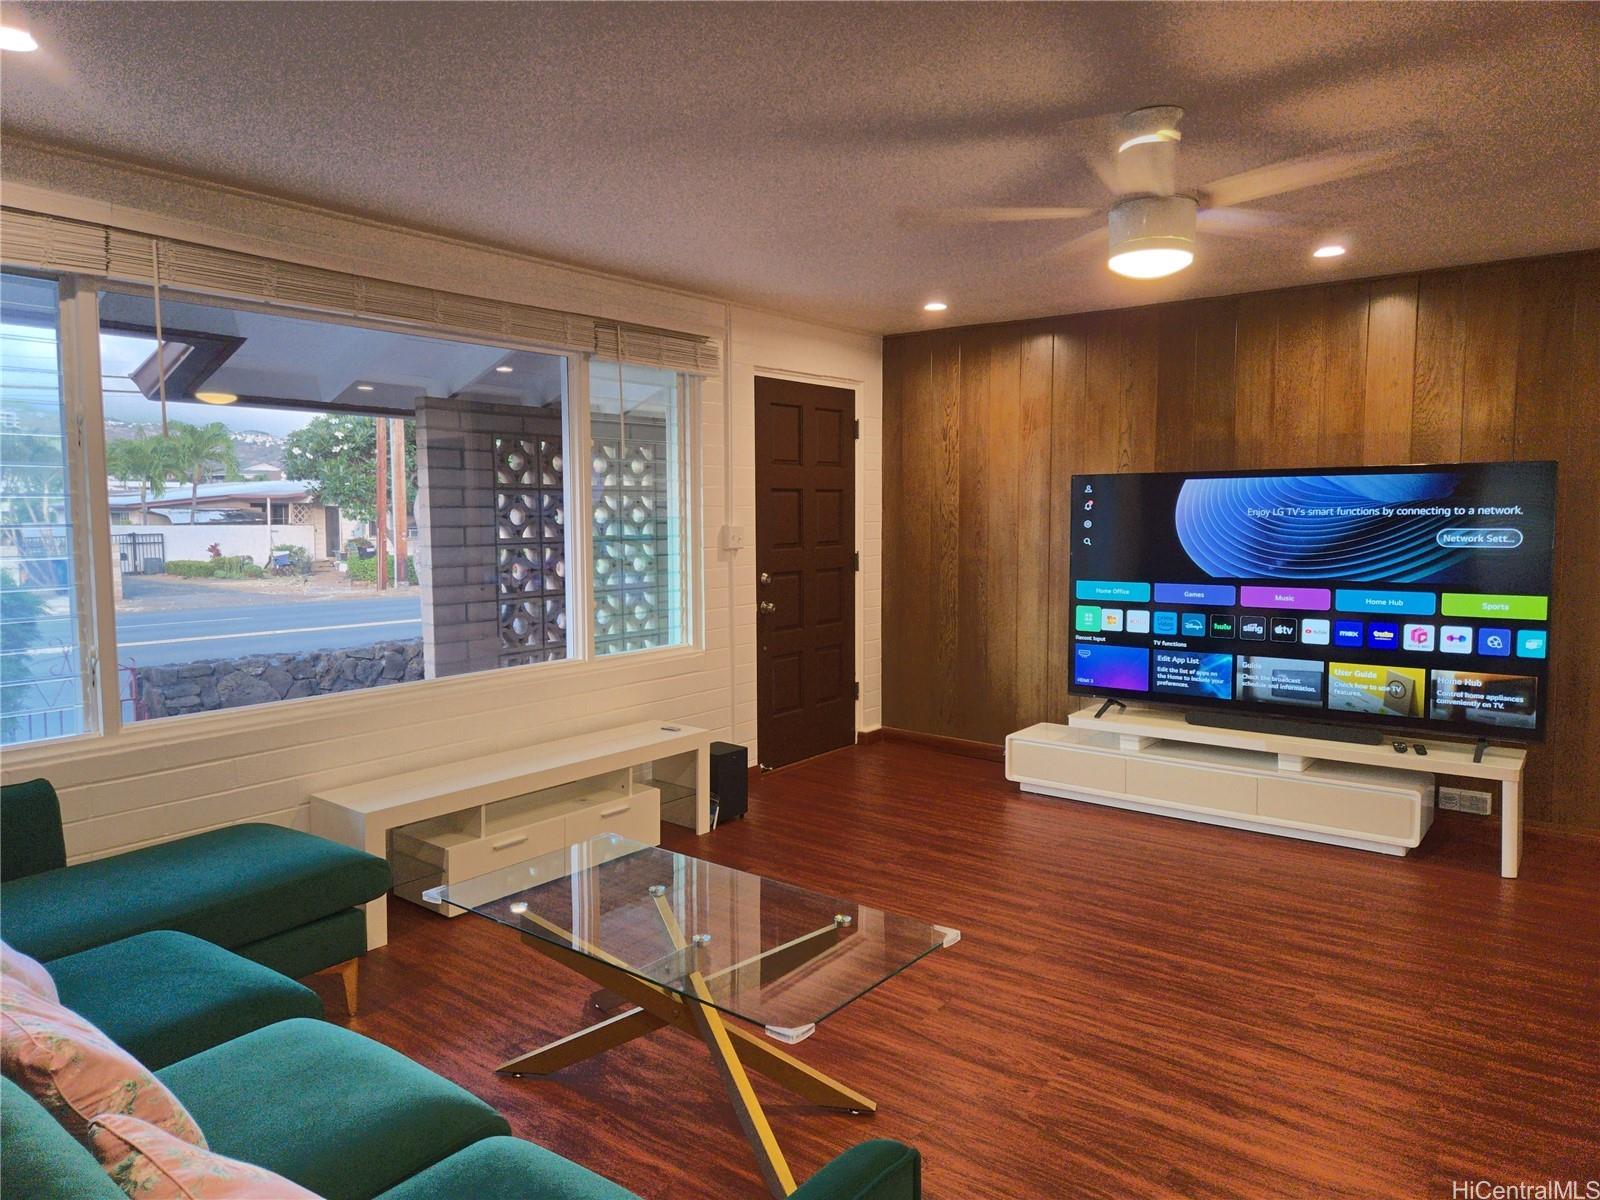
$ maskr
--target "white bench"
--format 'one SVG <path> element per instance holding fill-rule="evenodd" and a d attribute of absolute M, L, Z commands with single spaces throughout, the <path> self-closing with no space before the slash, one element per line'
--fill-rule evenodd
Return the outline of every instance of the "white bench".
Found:
<path fill-rule="evenodd" d="M 661 819 L 692 827 L 698 835 L 710 830 L 709 731 L 676 723 L 651 721 L 589 733 L 319 792 L 309 797 L 311 832 L 388 859 L 398 839 L 401 853 L 437 866 L 442 881 L 467 878 L 611 831 L 648 844 L 659 844 Z M 368 950 L 387 942 L 387 896 L 365 905 Z"/>

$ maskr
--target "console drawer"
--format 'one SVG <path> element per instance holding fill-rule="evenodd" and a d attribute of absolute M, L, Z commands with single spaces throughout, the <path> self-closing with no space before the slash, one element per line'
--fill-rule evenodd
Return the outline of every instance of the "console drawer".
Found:
<path fill-rule="evenodd" d="M 1190 807 L 1245 814 L 1257 814 L 1257 778 L 1250 775 L 1209 770 L 1200 767 L 1135 757 L 1127 763 L 1127 794 L 1140 798 Z"/>
<path fill-rule="evenodd" d="M 1421 797 L 1398 792 L 1385 792 L 1300 779 L 1265 777 L 1260 781 L 1258 812 L 1262 816 L 1356 834 L 1398 840 L 1409 846 L 1416 846 L 1421 840 Z"/>
<path fill-rule="evenodd" d="M 394 887 L 396 895 L 449 916 L 460 916 L 464 910 L 454 906 L 429 904 L 421 899 L 421 892 L 442 883 L 460 882 L 502 867 L 562 849 L 567 845 L 564 818 L 558 816 L 503 830 L 475 839 L 424 830 L 414 834 L 403 827 L 391 831 L 391 845 L 398 875 L 406 875 Z M 412 878 L 418 865 L 426 868 L 421 878 Z M 407 864 L 402 873 L 401 861 Z"/>
<path fill-rule="evenodd" d="M 1013 740 L 1008 751 L 1007 775 L 1014 779 L 1029 779 L 1055 787 L 1069 788 L 1078 787 L 1094 791 L 1120 794 L 1125 790 L 1126 770 L 1125 760 L 1117 755 L 1088 751 L 1065 745 L 1048 745 Z"/>
<path fill-rule="evenodd" d="M 580 811 L 568 814 L 565 819 L 565 839 L 567 844 L 577 844 L 604 833 L 614 833 L 631 840 L 655 846 L 660 843 L 660 791 L 654 788 L 640 787 L 633 792 L 590 805 Z"/>

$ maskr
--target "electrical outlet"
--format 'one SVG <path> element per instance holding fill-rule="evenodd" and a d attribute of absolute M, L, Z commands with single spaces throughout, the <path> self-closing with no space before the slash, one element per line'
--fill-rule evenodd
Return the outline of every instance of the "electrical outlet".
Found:
<path fill-rule="evenodd" d="M 1492 808 L 1492 797 L 1490 792 L 1456 787 L 1439 787 L 1437 797 L 1437 807 L 1481 815 L 1490 815 Z"/>

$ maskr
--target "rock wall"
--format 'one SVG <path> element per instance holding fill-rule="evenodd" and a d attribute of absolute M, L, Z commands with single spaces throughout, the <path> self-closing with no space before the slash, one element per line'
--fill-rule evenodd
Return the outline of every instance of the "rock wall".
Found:
<path fill-rule="evenodd" d="M 302 654 L 265 655 L 198 661 L 180 665 L 139 668 L 140 719 L 252 705 L 286 699 L 371 688 L 424 678 L 422 639 L 416 639 Z"/>

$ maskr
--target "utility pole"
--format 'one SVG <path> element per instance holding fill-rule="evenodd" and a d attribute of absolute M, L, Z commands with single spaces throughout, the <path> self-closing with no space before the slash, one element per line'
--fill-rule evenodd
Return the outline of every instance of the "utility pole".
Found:
<path fill-rule="evenodd" d="M 403 418 L 389 418 L 392 462 L 391 473 L 395 534 L 395 580 L 397 585 L 408 582 L 406 533 L 408 480 L 406 466 L 405 423 Z"/>
<path fill-rule="evenodd" d="M 380 592 L 388 588 L 388 552 L 386 540 L 387 521 L 388 461 L 389 457 L 387 441 L 388 421 L 384 418 L 373 418 L 375 425 L 376 447 L 376 540 L 377 544 L 376 587 Z"/>

